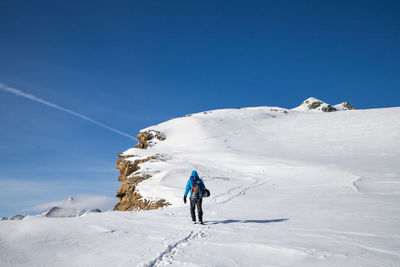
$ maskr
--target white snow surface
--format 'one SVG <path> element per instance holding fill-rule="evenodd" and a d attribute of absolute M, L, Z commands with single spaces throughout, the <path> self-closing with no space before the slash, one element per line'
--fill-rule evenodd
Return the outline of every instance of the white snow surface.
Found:
<path fill-rule="evenodd" d="M 145 162 L 138 172 L 152 173 L 153 177 L 139 184 L 140 193 L 148 198 L 157 199 L 164 198 L 173 205 L 159 210 L 148 211 L 91 213 L 83 217 L 63 218 L 27 217 L 21 221 L 0 221 L 0 266 L 163 266 L 169 264 L 173 266 L 400 266 L 400 108 L 357 110 L 327 113 L 298 111 L 272 107 L 215 110 L 175 119 L 147 128 L 165 133 L 166 141 L 156 141 L 154 146 L 144 150 L 133 148 L 126 150 L 123 155 L 135 155 L 132 159 L 159 154 L 163 160 Z M 193 169 L 199 172 L 211 194 L 203 203 L 205 225 L 191 225 L 188 204 L 184 205 L 182 199 L 188 177 Z"/>

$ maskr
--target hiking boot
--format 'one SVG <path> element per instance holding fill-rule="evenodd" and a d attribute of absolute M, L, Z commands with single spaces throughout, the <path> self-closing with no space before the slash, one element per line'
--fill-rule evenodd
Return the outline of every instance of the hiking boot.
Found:
<path fill-rule="evenodd" d="M 203 221 L 202 220 L 198 222 L 201 223 L 199 224 L 204 225 Z"/>

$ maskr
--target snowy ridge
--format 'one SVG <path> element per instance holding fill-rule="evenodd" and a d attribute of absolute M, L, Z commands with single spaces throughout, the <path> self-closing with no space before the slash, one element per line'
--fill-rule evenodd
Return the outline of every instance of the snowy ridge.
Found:
<path fill-rule="evenodd" d="M 214 110 L 178 118 L 144 129 L 163 133 L 166 139 L 145 149 L 131 148 L 122 153 L 143 159 L 157 154 L 163 156 L 163 161 L 150 161 L 140 164 L 140 171 L 153 176 L 138 185 L 139 192 L 147 198 L 164 198 L 173 205 L 157 210 L 141 212 L 117 212 L 91 213 L 83 217 L 51 219 L 43 217 L 28 217 L 21 221 L 5 221 L 0 223 L 0 266 L 41 266 L 45 265 L 72 266 L 189 266 L 397 266 L 400 261 L 400 209 L 400 108 L 392 108 L 335 112 L 312 112 L 271 107 L 249 108 Z M 194 168 L 199 172 L 211 194 L 203 203 L 205 226 L 190 224 L 188 205 L 183 204 L 182 197 L 188 176 Z"/>

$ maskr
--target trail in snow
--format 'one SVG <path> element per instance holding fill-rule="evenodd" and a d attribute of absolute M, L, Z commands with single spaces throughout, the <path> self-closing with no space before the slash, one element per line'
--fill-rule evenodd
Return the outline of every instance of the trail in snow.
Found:
<path fill-rule="evenodd" d="M 227 191 L 214 197 L 212 201 L 216 204 L 221 205 L 219 204 L 224 204 L 238 197 L 246 195 L 246 192 L 251 189 L 261 186 L 265 184 L 265 182 L 259 182 L 257 179 L 256 182 L 252 183 L 251 185 L 247 185 L 239 186 L 231 188 Z M 220 201 L 219 198 L 223 198 Z"/>
<path fill-rule="evenodd" d="M 206 237 L 208 233 L 204 230 L 199 230 L 195 232 L 193 230 L 192 232 L 184 238 L 170 245 L 163 251 L 154 259 L 148 263 L 143 265 L 144 266 L 153 267 L 165 265 L 173 263 L 174 258 L 184 247 L 188 246 L 192 242 L 197 239 Z"/>
<path fill-rule="evenodd" d="M 165 265 L 173 263 L 174 256 L 178 255 L 184 247 L 190 246 L 192 241 L 197 239 L 206 237 L 212 233 L 209 227 L 199 225 L 207 229 L 207 231 L 203 230 L 200 230 L 196 232 L 191 231 L 189 235 L 178 241 L 170 245 L 150 262 L 142 266 L 154 267 Z M 218 205 L 226 203 L 240 196 L 244 196 L 248 190 L 262 185 L 265 183 L 259 183 L 259 179 L 255 179 L 255 182 L 248 186 L 241 186 L 230 188 L 227 192 L 214 197 L 212 205 Z M 205 221 L 205 225 L 236 223 L 264 223 L 281 222 L 289 219 L 276 219 L 274 220 L 233 220 L 211 221 Z M 217 201 L 217 199 L 228 195 L 229 197 L 221 201 Z M 232 180 L 229 178 L 224 178 L 221 180 L 227 181 Z"/>

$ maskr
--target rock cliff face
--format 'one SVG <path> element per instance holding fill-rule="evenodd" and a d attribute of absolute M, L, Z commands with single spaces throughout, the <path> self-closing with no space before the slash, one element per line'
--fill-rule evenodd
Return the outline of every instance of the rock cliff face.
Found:
<path fill-rule="evenodd" d="M 151 175 L 140 171 L 140 164 L 151 161 L 160 161 L 164 160 L 162 156 L 158 154 L 144 158 L 133 156 L 124 156 L 121 152 L 117 161 L 116 168 L 120 170 L 120 174 L 118 180 L 121 184 L 117 191 L 116 196 L 121 200 L 114 208 L 114 210 L 122 211 L 143 210 L 149 210 L 171 205 L 164 199 L 162 199 L 155 201 L 144 199 L 137 190 L 137 185 L 141 182 L 151 177 Z M 140 132 L 137 136 L 139 142 L 134 148 L 146 149 L 150 146 L 154 145 L 156 139 L 163 142 L 166 138 L 164 134 L 160 132 L 149 130 L 151 131 Z"/>

